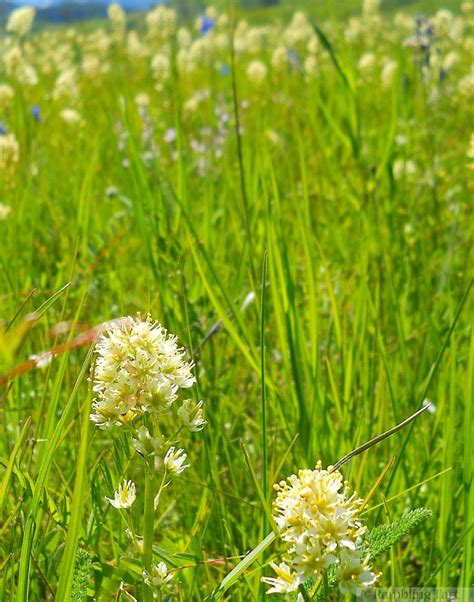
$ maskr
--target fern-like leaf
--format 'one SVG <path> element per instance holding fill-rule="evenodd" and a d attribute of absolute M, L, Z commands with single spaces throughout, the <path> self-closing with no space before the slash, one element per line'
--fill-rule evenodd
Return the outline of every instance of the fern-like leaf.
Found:
<path fill-rule="evenodd" d="M 84 602 L 87 598 L 87 593 L 89 577 L 89 572 L 91 564 L 90 554 L 86 550 L 79 548 L 77 551 L 73 581 L 71 591 L 71 595 L 70 600 L 76 602 Z"/>
<path fill-rule="evenodd" d="M 386 525 L 381 525 L 376 527 L 369 533 L 365 539 L 365 544 L 368 548 L 371 561 L 372 560 L 387 550 L 405 536 L 411 530 L 426 520 L 432 515 L 432 511 L 424 508 L 418 508 L 408 512 L 397 521 Z"/>

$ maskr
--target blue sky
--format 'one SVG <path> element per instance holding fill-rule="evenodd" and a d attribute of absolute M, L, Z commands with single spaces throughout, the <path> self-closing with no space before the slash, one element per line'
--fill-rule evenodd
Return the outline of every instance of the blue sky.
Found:
<path fill-rule="evenodd" d="M 62 4 L 65 0 L 10 0 L 12 4 L 33 6 L 39 8 L 43 8 Z M 120 0 L 67 0 L 70 2 L 81 4 L 86 4 L 92 1 L 95 4 L 102 4 L 107 5 L 115 1 L 121 4 Z M 142 6 L 151 4 L 152 3 L 145 0 L 125 0 L 124 3 L 128 8 L 133 8 L 134 4 L 138 8 Z M 158 4 L 160 0 L 155 0 L 154 4 Z"/>

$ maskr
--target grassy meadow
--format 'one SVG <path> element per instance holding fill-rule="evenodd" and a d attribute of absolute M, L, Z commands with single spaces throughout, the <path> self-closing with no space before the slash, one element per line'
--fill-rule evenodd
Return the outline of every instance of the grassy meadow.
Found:
<path fill-rule="evenodd" d="M 450 3 L 450 11 L 425 4 L 409 4 L 366 2 L 346 12 L 337 3 L 293 3 L 294 16 L 287 7 L 252 12 L 208 9 L 194 23 L 182 22 L 171 9 L 158 9 L 129 21 L 116 6 L 106 23 L 31 28 L 26 14 L 0 36 L 0 599 L 5 601 L 88 600 L 264 600 L 268 586 L 261 582 L 286 552 L 280 538 L 258 548 L 269 532 L 277 533 L 272 514 L 273 484 L 304 468 L 332 465 L 363 443 L 395 426 L 429 401 L 429 409 L 407 427 L 353 458 L 340 471 L 366 503 L 360 517 L 369 529 L 395 521 L 412 508 L 427 508 L 432 514 L 373 561 L 380 587 L 470 587 L 473 582 L 472 390 L 473 382 L 471 207 L 474 184 L 474 2 Z M 195 432 L 178 429 L 174 442 L 185 449 L 190 467 L 169 479 L 153 512 L 148 500 L 159 490 L 164 452 L 145 462 L 132 439 L 133 424 L 102 429 L 93 424 L 95 342 L 104 322 L 136 314 L 151 316 L 179 338 L 197 379 L 187 396 L 202 401 L 206 427 Z M 136 483 L 136 499 L 131 507 L 114 508 L 108 501 L 125 478 Z M 309 593 L 299 590 L 299 600 L 328 598 L 331 594 L 326 575 Z M 150 585 L 142 570 L 167 565 Z M 168 433 L 174 417 L 162 417 Z M 247 566 L 238 563 L 255 548 Z M 223 580 L 238 565 L 236 579 Z"/>

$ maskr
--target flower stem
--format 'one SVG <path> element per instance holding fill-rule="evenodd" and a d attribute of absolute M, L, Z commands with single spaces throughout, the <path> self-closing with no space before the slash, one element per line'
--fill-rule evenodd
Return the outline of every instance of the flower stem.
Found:
<path fill-rule="evenodd" d="M 328 580 L 327 571 L 324 571 L 323 575 L 323 579 L 324 589 L 325 599 L 328 600 L 329 598 L 329 585 Z"/>
<path fill-rule="evenodd" d="M 143 560 L 144 568 L 150 576 L 152 574 L 153 554 L 152 546 L 153 544 L 154 520 L 154 501 L 153 478 L 153 469 L 146 462 L 145 469 L 145 489 L 144 512 L 143 550 Z M 152 589 L 148 586 L 144 584 L 144 602 L 153 602 L 153 594 Z"/>
<path fill-rule="evenodd" d="M 301 584 L 298 586 L 298 590 L 300 594 L 304 601 L 305 602 L 311 602 L 310 598 L 303 584 Z"/>
<path fill-rule="evenodd" d="M 159 504 L 161 494 L 163 490 L 169 483 L 165 483 L 168 472 L 165 467 L 162 479 L 159 487 L 158 492 L 154 498 L 154 510 L 155 508 L 155 511 Z"/>

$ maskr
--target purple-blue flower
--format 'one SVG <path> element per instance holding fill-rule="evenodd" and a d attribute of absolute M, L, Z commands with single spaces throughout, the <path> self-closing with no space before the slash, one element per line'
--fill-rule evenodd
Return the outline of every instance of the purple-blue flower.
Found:
<path fill-rule="evenodd" d="M 215 20 L 205 15 L 204 14 L 201 18 L 200 33 L 201 37 L 202 37 L 206 36 L 208 32 L 212 31 L 215 25 Z"/>
<path fill-rule="evenodd" d="M 35 121 L 38 123 L 41 121 L 41 110 L 39 105 L 33 105 L 31 108 L 31 114 Z"/>

